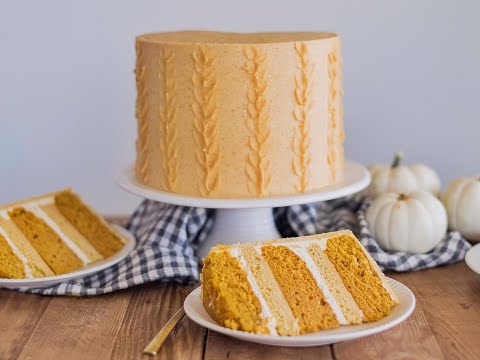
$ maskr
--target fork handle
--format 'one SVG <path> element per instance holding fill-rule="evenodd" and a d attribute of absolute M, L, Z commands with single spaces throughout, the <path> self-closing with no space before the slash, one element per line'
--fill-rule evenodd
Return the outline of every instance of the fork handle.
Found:
<path fill-rule="evenodd" d="M 182 306 L 165 325 L 151 341 L 143 351 L 144 354 L 152 355 L 156 355 L 157 353 L 168 336 L 178 323 L 185 315 L 184 307 Z"/>

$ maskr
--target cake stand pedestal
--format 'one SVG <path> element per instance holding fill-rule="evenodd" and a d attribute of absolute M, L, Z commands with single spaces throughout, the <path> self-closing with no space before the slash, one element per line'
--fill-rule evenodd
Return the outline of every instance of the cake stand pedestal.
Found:
<path fill-rule="evenodd" d="M 370 184 L 370 175 L 367 169 L 361 164 L 351 161 L 346 161 L 343 179 L 335 184 L 324 188 L 319 191 L 297 195 L 250 199 L 221 199 L 186 196 L 161 191 L 144 186 L 137 181 L 133 168 L 126 169 L 120 175 L 116 182 L 125 190 L 141 197 L 165 203 L 185 206 L 217 209 L 213 229 L 199 250 L 197 255 L 201 258 L 205 257 L 211 247 L 217 244 L 229 244 L 272 239 L 280 237 L 274 223 L 272 212 L 272 207 L 290 206 L 334 199 L 359 192 Z"/>

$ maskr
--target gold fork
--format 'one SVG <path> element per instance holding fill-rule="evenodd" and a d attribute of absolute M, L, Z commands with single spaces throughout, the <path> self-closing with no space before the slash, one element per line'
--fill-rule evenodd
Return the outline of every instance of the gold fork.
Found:
<path fill-rule="evenodd" d="M 152 355 L 156 355 L 157 353 L 168 336 L 178 323 L 185 315 L 184 307 L 182 306 L 165 325 L 151 341 L 143 351 L 144 354 Z"/>

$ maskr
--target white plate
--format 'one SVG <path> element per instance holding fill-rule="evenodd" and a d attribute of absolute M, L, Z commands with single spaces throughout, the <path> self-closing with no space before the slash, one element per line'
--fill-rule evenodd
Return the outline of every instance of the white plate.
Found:
<path fill-rule="evenodd" d="M 465 261 L 468 267 L 472 270 L 478 274 L 480 274 L 480 244 L 478 244 L 469 249 L 465 257 Z"/>
<path fill-rule="evenodd" d="M 405 320 L 411 314 L 415 307 L 415 298 L 412 292 L 405 286 L 399 282 L 389 278 L 389 282 L 399 299 L 399 305 L 393 308 L 389 316 L 375 322 L 356 325 L 341 326 L 335 329 L 327 330 L 300 336 L 277 336 L 253 334 L 220 326 L 208 315 L 202 303 L 200 296 L 200 287 L 191 292 L 185 300 L 184 307 L 186 314 L 196 323 L 211 330 L 246 341 L 250 341 L 263 344 L 279 346 L 300 347 L 324 345 L 359 338 L 381 332 L 391 328 Z"/>
<path fill-rule="evenodd" d="M 134 249 L 136 241 L 133 235 L 125 229 L 116 225 L 112 225 L 117 231 L 126 241 L 123 247 L 119 252 L 107 259 L 93 263 L 78 270 L 65 274 L 47 277 L 28 279 L 8 279 L 0 278 L 0 288 L 14 288 L 19 289 L 48 287 L 66 281 L 78 279 L 93 274 L 110 267 L 120 262 Z"/>

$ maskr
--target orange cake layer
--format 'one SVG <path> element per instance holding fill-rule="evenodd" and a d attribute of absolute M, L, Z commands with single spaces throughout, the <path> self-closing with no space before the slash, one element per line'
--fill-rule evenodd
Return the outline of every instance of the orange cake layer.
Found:
<path fill-rule="evenodd" d="M 69 189 L 10 204 L 0 207 L 0 277 L 7 278 L 32 278 L 50 276 L 71 272 L 84 266 L 112 255 L 123 247 L 124 241 L 106 222 L 82 201 L 78 195 Z"/>
<path fill-rule="evenodd" d="M 389 314 L 398 301 L 382 272 L 350 230 L 302 237 L 226 246 L 220 245 L 213 248 L 205 259 L 202 274 L 202 300 L 207 311 L 214 320 L 225 327 L 256 333 L 267 333 L 273 335 L 298 335 L 337 327 L 341 325 L 362 323 L 377 320 Z"/>
<path fill-rule="evenodd" d="M 179 32 L 144 34 L 136 38 L 136 79 L 137 93 L 136 112 L 138 131 L 136 146 L 137 154 L 135 170 L 138 181 L 147 186 L 169 192 L 215 198 L 253 198 L 294 194 L 318 190 L 342 179 L 344 162 L 343 143 L 344 138 L 343 123 L 340 39 L 338 35 L 330 33 L 257 33 L 247 34 L 201 31 L 183 31 Z"/>

